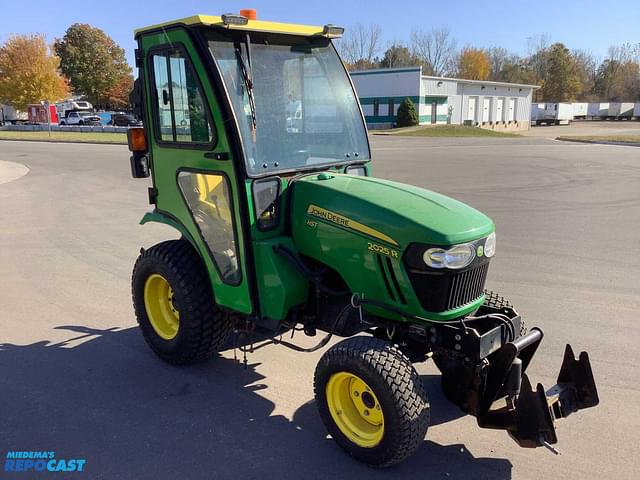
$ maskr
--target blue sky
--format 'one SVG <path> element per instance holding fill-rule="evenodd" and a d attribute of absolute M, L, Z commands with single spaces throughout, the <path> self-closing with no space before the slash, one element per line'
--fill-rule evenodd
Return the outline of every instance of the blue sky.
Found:
<path fill-rule="evenodd" d="M 605 57 L 608 46 L 625 42 L 640 43 L 640 0 L 539 0 L 535 1 L 507 0 L 476 1 L 464 0 L 416 0 L 352 2 L 344 0 L 323 0 L 312 2 L 296 0 L 277 1 L 271 0 L 231 1 L 165 0 L 145 1 L 127 0 L 47 0 L 0 0 L 0 41 L 4 41 L 10 33 L 44 33 L 51 42 L 57 37 L 61 37 L 68 26 L 76 22 L 88 23 L 103 29 L 126 50 L 129 62 L 133 64 L 133 50 L 135 46 L 132 33 L 134 28 L 199 13 L 214 14 L 237 11 L 241 8 L 256 8 L 260 19 L 299 23 L 321 24 L 332 23 L 347 27 L 356 23 L 378 23 L 383 29 L 385 44 L 394 40 L 407 40 L 412 26 L 425 28 L 449 26 L 460 45 L 470 44 L 483 47 L 502 46 L 516 53 L 523 54 L 527 52 L 528 38 L 547 33 L 551 41 L 561 41 L 571 48 L 587 49 L 599 57 Z"/>

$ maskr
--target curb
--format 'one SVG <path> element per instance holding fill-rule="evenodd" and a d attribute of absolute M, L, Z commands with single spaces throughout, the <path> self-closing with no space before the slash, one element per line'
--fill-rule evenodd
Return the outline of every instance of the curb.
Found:
<path fill-rule="evenodd" d="M 93 145 L 113 145 L 126 146 L 128 143 L 103 142 L 93 141 L 84 141 L 76 140 L 76 141 L 64 139 L 33 139 L 25 138 L 27 139 L 10 138 L 0 138 L 0 141 L 19 142 L 29 142 L 52 143 L 82 144 Z"/>
<path fill-rule="evenodd" d="M 611 145 L 618 146 L 625 146 L 640 147 L 640 142 L 633 142 L 613 141 L 609 141 L 591 140 L 570 138 L 556 137 L 555 140 L 567 142 L 579 143 L 592 144 Z"/>
<path fill-rule="evenodd" d="M 0 160 L 0 185 L 12 182 L 21 178 L 28 174 L 30 170 L 27 166 L 21 163 Z"/>

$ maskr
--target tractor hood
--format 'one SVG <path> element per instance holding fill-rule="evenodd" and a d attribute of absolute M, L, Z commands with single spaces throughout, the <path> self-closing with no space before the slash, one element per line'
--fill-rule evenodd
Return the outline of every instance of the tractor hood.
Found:
<path fill-rule="evenodd" d="M 293 193 L 293 214 L 292 225 L 303 224 L 307 226 L 319 222 L 366 237 L 371 241 L 382 242 L 396 248 L 405 249 L 410 243 L 418 243 L 444 246 L 472 241 L 488 235 L 494 231 L 494 223 L 486 215 L 463 203 L 432 191 L 400 183 L 369 177 L 330 173 L 321 173 L 303 177 L 295 182 Z"/>

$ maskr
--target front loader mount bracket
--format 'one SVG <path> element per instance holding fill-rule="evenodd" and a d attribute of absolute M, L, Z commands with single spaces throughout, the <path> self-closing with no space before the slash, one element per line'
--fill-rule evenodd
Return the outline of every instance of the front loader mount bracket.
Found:
<path fill-rule="evenodd" d="M 555 385 L 546 391 L 540 383 L 533 389 L 527 375 L 523 373 L 519 395 L 515 398 L 507 399 L 507 406 L 494 410 L 490 410 L 491 404 L 497 400 L 495 386 L 490 383 L 490 379 L 498 377 L 507 378 L 508 370 L 504 371 L 505 361 L 492 364 L 492 369 L 477 417 L 479 427 L 507 430 L 512 438 L 522 447 L 531 448 L 556 444 L 555 420 L 566 417 L 579 410 L 595 406 L 600 402 L 587 352 L 581 352 L 577 360 L 570 345 L 566 345 L 563 362 Z M 515 359 L 514 353 L 528 363 L 533 353 L 527 355 L 531 348 L 536 348 L 542 338 L 542 332 L 538 328 L 533 330 L 520 339 L 520 350 L 516 342 L 504 346 L 509 353 L 504 355 Z M 531 342 L 527 341 L 529 336 L 537 337 Z M 539 335 L 533 332 L 539 331 Z"/>

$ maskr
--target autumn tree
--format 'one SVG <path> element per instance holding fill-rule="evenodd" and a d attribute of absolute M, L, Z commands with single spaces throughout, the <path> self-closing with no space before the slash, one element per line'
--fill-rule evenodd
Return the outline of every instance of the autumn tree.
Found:
<path fill-rule="evenodd" d="M 601 63 L 596 72 L 594 90 L 599 97 L 605 100 L 620 101 L 628 101 L 640 98 L 640 78 L 639 74 L 640 66 L 640 45 L 623 44 L 625 45 L 610 47 L 608 57 Z"/>
<path fill-rule="evenodd" d="M 131 69 L 125 60 L 125 52 L 102 30 L 86 24 L 75 23 L 68 28 L 63 38 L 56 41 L 54 45 L 55 50 L 61 61 L 60 66 L 63 73 L 69 78 L 71 86 L 75 94 L 86 96 L 91 103 L 106 103 L 109 96 L 109 91 L 131 73 Z"/>
<path fill-rule="evenodd" d="M 418 29 L 411 32 L 411 46 L 414 56 L 418 58 L 421 62 L 423 67 L 423 72 L 428 75 L 442 76 L 449 73 L 452 69 L 455 57 L 456 49 L 456 42 L 451 33 L 449 28 L 444 27 L 425 31 Z"/>
<path fill-rule="evenodd" d="M 354 27 L 347 29 L 343 38 L 339 40 L 338 46 L 341 56 L 350 70 L 358 70 L 374 68 L 378 65 L 376 59 L 381 47 L 381 27 L 376 24 L 366 25 L 357 23 Z"/>
<path fill-rule="evenodd" d="M 133 90 L 134 80 L 132 75 L 125 75 L 120 78 L 115 85 L 112 86 L 107 92 L 106 101 L 112 108 L 119 109 L 125 109 L 130 107 L 129 96 L 132 90 Z"/>
<path fill-rule="evenodd" d="M 529 54 L 526 60 L 526 64 L 527 70 L 531 72 L 535 83 L 540 85 L 547 76 L 549 65 L 548 59 L 549 55 L 550 44 L 548 35 L 542 34 L 528 39 L 528 46 Z"/>
<path fill-rule="evenodd" d="M 67 80 L 58 72 L 59 60 L 51 51 L 43 35 L 20 35 L 9 37 L 0 50 L 0 103 L 9 104 L 20 110 L 25 110 L 28 104 L 44 101 L 54 102 L 65 98 L 68 94 Z"/>
<path fill-rule="evenodd" d="M 386 50 L 380 64 L 380 68 L 394 68 L 412 66 L 420 66 L 420 60 L 404 45 L 400 43 L 394 43 Z"/>
<path fill-rule="evenodd" d="M 640 67 L 638 63 L 630 60 L 623 62 L 609 58 L 603 61 L 597 70 L 594 89 L 598 96 L 604 100 L 617 101 L 628 101 L 640 98 Z"/>
<path fill-rule="evenodd" d="M 514 63 L 507 49 L 506 48 L 493 46 L 485 51 L 490 61 L 490 70 L 489 79 L 495 81 L 502 81 L 501 74 L 506 65 L 510 63 Z"/>
<path fill-rule="evenodd" d="M 597 69 L 597 63 L 595 57 L 588 51 L 575 49 L 571 54 L 575 63 L 578 76 L 582 87 L 577 99 L 587 101 L 594 101 L 599 99 L 594 94 Z"/>
<path fill-rule="evenodd" d="M 512 58 L 504 63 L 497 79 L 499 81 L 520 84 L 534 84 L 535 80 L 532 72 L 527 67 L 526 62 L 515 58 Z"/>
<path fill-rule="evenodd" d="M 458 58 L 458 77 L 461 78 L 473 80 L 484 80 L 488 79 L 491 71 L 491 65 L 490 60 L 486 52 L 483 50 L 470 47 L 467 47 L 463 49 Z"/>
<path fill-rule="evenodd" d="M 582 86 L 576 62 L 571 53 L 565 45 L 561 43 L 556 43 L 549 48 L 548 55 L 548 69 L 547 74 L 543 81 L 542 90 L 545 100 L 560 102 L 573 101 L 582 91 Z"/>

